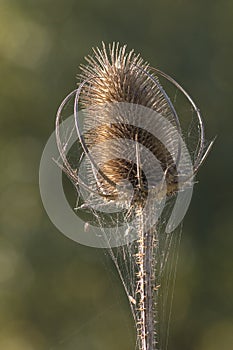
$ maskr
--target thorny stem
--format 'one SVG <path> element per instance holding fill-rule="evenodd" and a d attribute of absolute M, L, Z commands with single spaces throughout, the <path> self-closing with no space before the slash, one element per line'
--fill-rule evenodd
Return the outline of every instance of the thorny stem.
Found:
<path fill-rule="evenodd" d="M 156 290 L 155 267 L 155 258 L 153 253 L 155 242 L 155 235 L 154 229 L 151 229 L 146 232 L 144 232 L 143 218 L 142 209 L 138 213 L 139 224 L 138 229 L 139 237 L 137 241 L 138 252 L 136 254 L 136 262 L 138 266 L 137 285 L 136 295 L 138 295 L 136 306 L 138 310 L 137 329 L 139 345 L 140 350 L 157 350 L 156 332 L 155 328 L 156 320 L 156 314 L 155 309 L 156 305 L 154 301 L 154 294 Z"/>

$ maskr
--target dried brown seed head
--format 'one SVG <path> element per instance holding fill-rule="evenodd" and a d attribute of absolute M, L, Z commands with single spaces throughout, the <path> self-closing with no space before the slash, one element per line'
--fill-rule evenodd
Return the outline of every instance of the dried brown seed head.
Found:
<path fill-rule="evenodd" d="M 85 136 L 86 145 L 90 149 L 97 144 L 103 143 L 108 140 L 113 140 L 119 138 L 128 139 L 139 142 L 153 153 L 156 158 L 160 161 L 162 169 L 166 174 L 167 190 L 169 194 L 177 189 L 176 166 L 171 155 L 163 144 L 156 138 L 146 130 L 122 123 L 121 122 L 122 117 L 115 108 L 116 115 L 111 117 L 111 123 L 108 122 L 108 113 L 112 113 L 112 108 L 108 109 L 108 105 L 122 102 L 146 107 L 153 112 L 157 112 L 169 120 L 173 121 L 173 114 L 167 98 L 164 94 L 156 77 L 151 72 L 148 63 L 144 62 L 140 55 L 135 54 L 133 49 L 129 52 L 126 51 L 126 45 L 120 47 L 119 43 L 110 45 L 108 51 L 104 43 L 102 43 L 102 49 L 97 48 L 93 50 L 95 55 L 86 57 L 87 64 L 80 67 L 82 72 L 79 76 L 82 87 L 79 101 L 82 107 L 89 110 L 88 117 L 85 119 L 88 126 Z M 147 180 L 143 173 L 143 169 L 140 170 L 141 181 L 139 177 L 137 166 L 121 158 L 109 160 L 109 148 L 102 149 L 101 160 L 95 159 L 97 165 L 100 170 L 100 174 L 97 174 L 99 185 L 99 191 L 106 195 L 116 197 L 118 192 L 113 184 L 118 184 L 122 180 L 129 180 L 134 188 L 135 192 L 134 200 L 137 202 L 144 201 L 147 193 Z M 96 126 L 95 117 L 90 111 L 99 107 L 105 110 L 101 125 Z M 166 132 L 172 137 L 172 131 L 167 130 Z M 119 151 L 115 148 L 113 154 Z M 105 175 L 105 180 L 102 176 L 101 173 Z"/>

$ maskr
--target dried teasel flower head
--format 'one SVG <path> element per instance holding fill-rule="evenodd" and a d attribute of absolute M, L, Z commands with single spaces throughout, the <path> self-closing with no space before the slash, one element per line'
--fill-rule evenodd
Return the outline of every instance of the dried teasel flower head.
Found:
<path fill-rule="evenodd" d="M 103 43 L 101 49 L 97 48 L 93 49 L 93 55 L 86 57 L 87 64 L 80 67 L 81 71 L 78 87 L 67 96 L 61 104 L 57 113 L 56 124 L 56 136 L 59 152 L 63 161 L 63 169 L 77 187 L 78 193 L 81 188 L 85 188 L 94 195 L 121 204 L 117 199 L 125 190 L 125 180 L 130 184 L 134 194 L 131 204 L 144 204 L 150 190 L 153 194 L 155 200 L 159 198 L 180 192 L 179 190 L 192 185 L 193 177 L 206 156 L 213 142 L 206 149 L 203 124 L 200 112 L 191 98 L 183 88 L 172 78 L 160 70 L 153 68 L 132 50 L 126 51 L 126 45 L 122 46 L 114 43 L 107 46 Z M 72 167 L 66 155 L 66 142 L 62 145 L 60 127 L 62 111 L 73 95 L 75 96 L 74 105 L 74 118 L 78 141 L 82 148 L 83 154 L 89 161 L 85 175 L 79 176 L 79 165 Z M 189 150 L 186 146 L 188 137 L 184 140 L 179 117 L 174 106 L 160 82 L 161 77 L 184 96 L 192 110 L 192 124 L 196 122 L 195 128 L 196 134 L 196 141 L 192 141 L 191 148 L 192 160 L 189 156 Z M 79 104 L 83 109 L 84 122 L 81 130 L 78 108 Z M 153 157 L 158 161 L 159 165 L 151 165 Z M 143 148 L 149 151 L 152 158 L 142 152 Z M 81 179 L 88 179 L 86 183 Z M 92 152 L 98 148 L 98 152 Z"/>
<path fill-rule="evenodd" d="M 133 50 L 126 52 L 126 45 L 121 47 L 118 43 L 114 43 L 107 48 L 102 42 L 102 49 L 97 48 L 93 49 L 94 55 L 86 57 L 87 65 L 80 66 L 82 72 L 79 76 L 81 89 L 79 99 L 80 105 L 89 111 L 86 121 L 85 143 L 88 151 L 98 144 L 103 144 L 107 141 L 118 139 L 126 139 L 139 142 L 158 159 L 166 177 L 167 195 L 174 193 L 178 190 L 177 165 L 182 150 L 173 127 L 174 125 L 180 136 L 181 134 L 179 119 L 170 100 L 160 84 L 157 75 L 147 62 L 144 62 L 140 55 L 135 54 Z M 118 192 L 115 186 L 125 179 L 130 181 L 135 191 L 134 202 L 140 202 L 147 194 L 148 183 L 142 168 L 138 169 L 136 164 L 117 156 L 119 146 L 113 142 L 101 148 L 101 153 L 95 161 L 98 169 L 97 176 L 99 193 L 116 199 Z M 161 115 L 169 121 L 171 126 L 166 131 L 164 126 L 158 123 L 157 128 L 162 134 L 166 135 L 164 143 L 147 130 L 125 122 L 126 118 L 118 108 L 113 106 L 125 103 L 137 106 L 143 106 L 147 108 L 143 121 L 151 120 L 150 113 L 155 112 Z M 197 170 L 203 156 L 203 141 L 201 140 L 199 149 L 194 166 Z M 96 111 L 99 107 L 101 111 L 98 126 L 96 122 Z M 173 155 L 170 150 L 175 147 Z M 176 159 L 174 162 L 174 154 Z"/>

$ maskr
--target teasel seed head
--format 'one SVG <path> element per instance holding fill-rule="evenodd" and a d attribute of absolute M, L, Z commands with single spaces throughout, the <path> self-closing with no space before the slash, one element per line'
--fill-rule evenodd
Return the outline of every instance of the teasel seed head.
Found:
<path fill-rule="evenodd" d="M 88 126 L 84 136 L 85 142 L 88 149 L 91 150 L 93 146 L 103 143 L 107 140 L 112 140 L 120 138 L 133 140 L 139 142 L 154 154 L 159 161 L 166 177 L 167 195 L 175 193 L 178 188 L 177 172 L 176 165 L 172 156 L 164 145 L 155 137 L 146 130 L 127 124 L 121 122 L 121 115 L 111 116 L 111 122 L 108 122 L 109 117 L 109 113 L 112 113 L 112 108 L 107 107 L 119 103 L 126 103 L 145 107 L 153 112 L 156 112 L 168 120 L 174 125 L 174 112 L 171 107 L 170 101 L 160 84 L 158 78 L 153 73 L 148 63 L 132 50 L 128 52 L 126 50 L 126 45 L 122 46 L 117 43 L 110 44 L 107 49 L 104 43 L 102 43 L 102 48 L 93 48 L 94 56 L 90 55 L 86 57 L 87 65 L 80 65 L 81 73 L 78 77 L 82 86 L 80 94 L 79 102 L 82 108 L 89 110 L 86 122 Z M 98 188 L 99 193 L 116 199 L 118 194 L 115 184 L 126 179 L 130 181 L 134 189 L 135 194 L 133 200 L 134 203 L 142 205 L 147 195 L 147 180 L 144 175 L 143 169 L 140 169 L 140 179 L 138 175 L 138 170 L 135 164 L 132 164 L 125 159 L 121 158 L 109 160 L 110 148 L 104 148 L 101 153 L 101 159 L 95 159 L 97 166 L 100 171 L 97 175 L 99 187 Z M 101 108 L 104 113 L 102 117 L 103 123 L 96 126 L 95 119 L 91 111 L 96 109 Z M 162 130 L 167 133 L 169 142 L 173 143 L 173 130 Z M 111 152 L 117 154 L 118 150 L 113 145 Z"/>

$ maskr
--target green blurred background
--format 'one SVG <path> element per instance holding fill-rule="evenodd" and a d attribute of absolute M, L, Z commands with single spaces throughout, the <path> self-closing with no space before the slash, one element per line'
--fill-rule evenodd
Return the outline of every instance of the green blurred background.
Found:
<path fill-rule="evenodd" d="M 86 247 L 73 242 L 57 231 L 45 213 L 40 198 L 38 184 L 38 170 L 41 154 L 47 139 L 53 130 L 56 110 L 64 96 L 75 87 L 78 67 L 93 46 L 99 45 L 102 40 L 106 42 L 119 41 L 138 52 L 153 65 L 172 75 L 191 93 L 203 113 L 209 140 L 217 135 L 214 147 L 198 175 L 199 182 L 195 187 L 192 202 L 184 222 L 183 235 L 179 258 L 169 350 L 229 350 L 233 347 L 232 210 L 232 117 L 233 103 L 232 92 L 233 72 L 232 68 L 233 52 L 233 2 L 229 0 L 186 1 L 182 0 L 139 1 L 75 0 L 58 1 L 44 0 L 0 0 L 0 157 L 1 161 L 0 190 L 0 350 L 129 350 L 134 349 L 135 335 L 126 297 L 110 259 L 102 250 Z"/>

